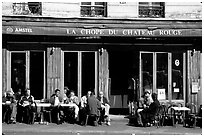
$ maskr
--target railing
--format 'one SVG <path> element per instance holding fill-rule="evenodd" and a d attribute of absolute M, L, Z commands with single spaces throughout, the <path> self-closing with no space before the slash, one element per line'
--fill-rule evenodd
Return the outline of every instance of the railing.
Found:
<path fill-rule="evenodd" d="M 106 8 L 102 6 L 81 6 L 81 16 L 84 17 L 105 17 L 106 15 Z"/>
<path fill-rule="evenodd" d="M 42 7 L 40 2 L 23 2 L 21 3 L 13 3 L 13 14 L 18 15 L 42 15 L 42 10 L 41 6 Z"/>
<path fill-rule="evenodd" d="M 139 17 L 144 18 L 164 18 L 164 7 L 162 6 L 139 6 Z"/>

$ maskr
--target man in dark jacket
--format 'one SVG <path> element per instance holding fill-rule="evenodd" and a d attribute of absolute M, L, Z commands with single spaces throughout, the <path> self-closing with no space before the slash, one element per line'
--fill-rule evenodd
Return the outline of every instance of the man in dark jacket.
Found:
<path fill-rule="evenodd" d="M 90 96 L 89 98 L 88 96 L 87 103 L 87 110 L 88 114 L 94 116 L 95 118 L 99 116 L 100 115 L 99 112 L 100 107 L 101 109 L 101 104 L 99 100 L 95 97 L 93 91 Z M 94 125 L 95 125 L 99 124 L 95 122 L 97 121 L 94 121 Z"/>
<path fill-rule="evenodd" d="M 153 101 L 150 105 L 149 108 L 146 108 L 142 110 L 139 114 L 140 114 L 142 118 L 142 122 L 140 119 L 139 124 L 142 125 L 149 126 L 151 121 L 154 117 L 155 116 L 160 105 L 160 104 L 157 98 L 157 94 L 155 93 L 153 93 L 152 96 Z"/>

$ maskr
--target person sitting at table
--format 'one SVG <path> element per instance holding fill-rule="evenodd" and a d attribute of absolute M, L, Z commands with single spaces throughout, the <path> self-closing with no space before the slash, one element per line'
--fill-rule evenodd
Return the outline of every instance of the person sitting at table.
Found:
<path fill-rule="evenodd" d="M 88 91 L 86 95 L 84 95 L 81 99 L 81 104 L 79 113 L 79 117 L 80 119 L 81 125 L 84 125 L 85 120 L 87 113 L 87 99 L 91 96 L 92 92 L 90 91 Z"/>
<path fill-rule="evenodd" d="M 100 117 L 101 102 L 95 97 L 94 92 L 92 92 L 90 96 L 90 97 L 87 98 L 87 113 L 88 115 L 94 117 L 92 116 L 96 117 L 94 118 Z M 96 120 L 95 118 L 94 124 L 96 127 L 98 124 Z"/>
<path fill-rule="evenodd" d="M 71 104 L 71 107 L 69 108 L 74 108 L 74 117 L 75 121 L 79 121 L 78 112 L 79 114 L 79 100 L 77 96 L 75 96 L 75 92 L 72 90 L 70 90 L 70 93 L 66 101 L 67 104 Z"/>
<path fill-rule="evenodd" d="M 25 91 L 25 92 L 24 96 L 22 96 L 19 102 L 20 105 L 19 106 L 22 111 L 21 115 L 20 113 L 21 118 L 21 120 L 23 115 L 23 122 L 27 123 L 28 125 L 31 119 L 31 115 L 34 114 L 32 113 L 36 111 L 36 107 L 34 103 L 34 97 L 30 94 L 30 90 L 28 87 Z"/>
<path fill-rule="evenodd" d="M 19 87 L 18 92 L 17 91 L 14 95 L 16 99 L 17 103 L 17 110 L 16 121 L 18 122 L 22 122 L 20 118 L 22 117 L 20 115 L 23 110 L 21 110 L 20 103 L 21 98 L 22 96 L 22 92 L 20 88 Z"/>
<path fill-rule="evenodd" d="M 150 121 L 151 123 L 160 105 L 160 103 L 157 98 L 157 94 L 155 93 L 153 93 L 152 96 L 153 101 L 150 105 L 150 106 L 145 108 L 137 114 L 141 115 L 141 119 L 139 119 L 139 126 L 150 126 Z"/>
<path fill-rule="evenodd" d="M 110 125 L 110 121 L 109 114 L 110 105 L 106 97 L 104 97 L 102 90 L 101 92 L 100 90 L 98 99 L 101 103 L 101 107 L 104 112 L 105 110 L 105 112 L 104 116 L 102 116 L 101 115 L 103 121 L 103 117 L 104 117 L 104 118 L 107 125 Z M 102 114 L 103 115 L 103 112 Z"/>
<path fill-rule="evenodd" d="M 17 105 L 17 102 L 14 95 L 13 96 L 13 92 L 9 91 L 7 91 L 6 94 L 7 95 L 2 98 L 3 103 L 5 103 L 5 106 L 4 104 L 2 110 L 3 114 L 3 117 L 5 113 L 5 115 L 9 115 L 8 123 L 12 123 L 15 124 L 16 122 L 17 107 L 16 103 Z M 4 118 L 6 118 L 5 116 Z"/>
<path fill-rule="evenodd" d="M 63 103 L 65 103 L 68 97 L 67 96 L 69 95 L 67 95 L 69 91 L 69 88 L 65 86 L 64 88 L 64 92 L 62 96 L 63 98 Z"/>
<path fill-rule="evenodd" d="M 63 118 L 63 109 L 60 105 L 63 101 L 63 99 L 61 95 L 60 97 L 60 91 L 59 89 L 55 89 L 55 94 L 51 95 L 50 101 L 51 105 L 51 108 L 52 118 L 54 121 L 55 122 L 58 124 L 62 124 Z"/>
<path fill-rule="evenodd" d="M 136 110 L 136 114 L 137 122 L 138 126 L 143 126 L 143 124 L 141 122 L 141 115 L 139 114 L 143 109 L 148 108 L 153 101 L 151 95 L 150 97 L 150 92 L 151 91 L 147 90 L 143 93 L 145 94 L 139 99 L 138 104 L 138 109 Z"/>

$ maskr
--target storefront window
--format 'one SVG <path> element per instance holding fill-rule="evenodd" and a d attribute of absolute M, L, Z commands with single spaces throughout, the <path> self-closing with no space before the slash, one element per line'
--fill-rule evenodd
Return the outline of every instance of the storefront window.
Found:
<path fill-rule="evenodd" d="M 157 53 L 156 55 L 157 59 L 156 60 L 157 64 L 156 73 L 157 71 L 156 76 L 156 87 L 158 91 L 158 97 L 163 100 L 168 100 L 168 53 Z"/>
<path fill-rule="evenodd" d="M 26 53 L 11 53 L 11 87 L 15 93 L 20 90 L 21 90 L 23 93 L 25 89 L 26 71 Z"/>
<path fill-rule="evenodd" d="M 183 99 L 183 53 L 172 53 L 172 99 L 175 100 Z"/>
<path fill-rule="evenodd" d="M 153 53 L 143 53 L 141 54 L 142 68 L 142 88 L 143 92 L 142 90 L 142 96 L 144 93 L 144 91 L 149 90 L 152 94 L 153 86 Z"/>

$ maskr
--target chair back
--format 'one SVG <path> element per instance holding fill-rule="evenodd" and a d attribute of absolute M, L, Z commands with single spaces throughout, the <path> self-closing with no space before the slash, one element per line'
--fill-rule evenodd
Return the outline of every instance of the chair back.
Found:
<path fill-rule="evenodd" d="M 190 109 L 189 113 L 192 114 L 197 114 L 197 106 L 193 103 L 187 103 L 186 106 Z"/>

